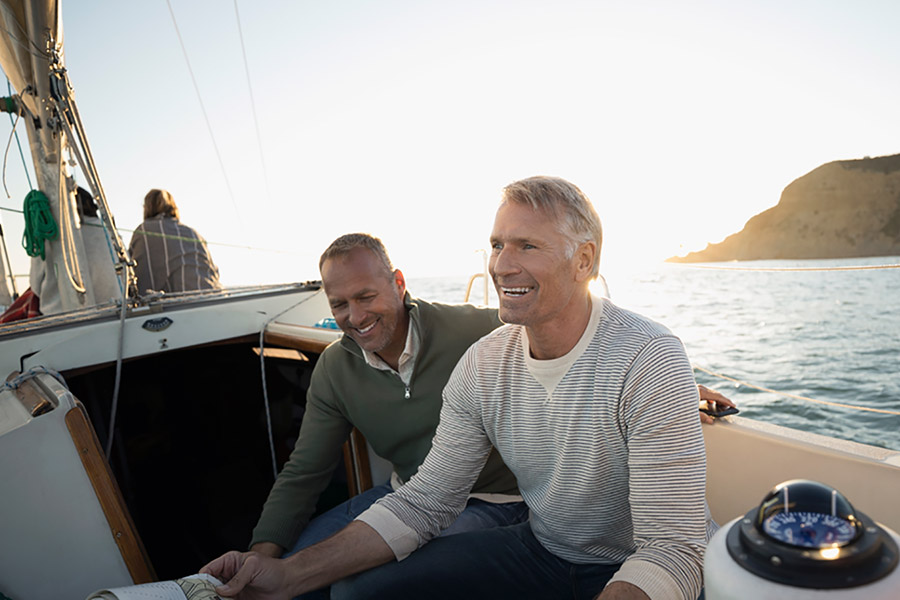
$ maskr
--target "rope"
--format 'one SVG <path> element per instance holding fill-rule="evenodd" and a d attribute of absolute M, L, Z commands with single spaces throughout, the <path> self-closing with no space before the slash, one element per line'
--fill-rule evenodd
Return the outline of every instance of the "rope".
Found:
<path fill-rule="evenodd" d="M 67 201 L 68 193 L 63 176 L 63 155 L 62 136 L 58 136 L 59 144 L 57 148 L 57 167 L 58 181 L 57 190 L 59 201 L 59 210 L 61 225 L 61 253 L 69 282 L 74 290 L 81 295 L 87 292 L 81 271 L 75 239 L 72 210 L 75 208 Z"/>
<path fill-rule="evenodd" d="M 136 279 L 133 273 L 134 262 L 130 258 L 124 243 L 118 231 L 115 227 L 88 142 L 78 108 L 72 96 L 72 88 L 58 50 L 53 49 L 53 68 L 51 81 L 58 90 L 55 103 L 67 142 L 66 147 L 70 157 L 74 156 L 87 180 L 87 184 L 97 205 L 107 241 L 112 247 L 113 262 L 118 270 L 126 271 L 127 290 L 129 295 L 136 295 Z"/>
<path fill-rule="evenodd" d="M 114 437 L 121 379 L 123 356 L 125 324 L 127 295 L 126 290 L 127 285 L 121 281 L 128 276 L 123 270 L 121 274 L 120 282 L 121 302 L 119 306 L 120 316 L 115 375 L 114 386 L 110 416 L 110 421 L 107 441 L 105 449 L 105 454 L 108 461 L 110 460 Z"/>
<path fill-rule="evenodd" d="M 33 190 L 26 195 L 24 202 L 25 228 L 23 235 L 23 246 L 29 256 L 45 258 L 45 251 L 44 244 L 45 240 L 53 240 L 58 238 L 59 230 L 51 212 L 49 202 L 45 194 L 39 190 Z"/>
<path fill-rule="evenodd" d="M 677 266 L 688 268 L 714 270 L 745 271 L 773 272 L 832 271 L 868 270 L 877 269 L 895 269 L 900 268 L 900 264 L 868 265 L 839 266 L 829 267 L 752 267 L 730 266 L 708 265 L 700 265 L 678 264 Z"/>
<path fill-rule="evenodd" d="M 56 379 L 62 386 L 68 389 L 68 385 L 62 375 L 58 372 L 52 369 L 42 366 L 36 366 L 20 374 L 14 378 L 0 385 L 0 391 L 8 390 L 12 391 L 17 389 L 26 381 L 33 378 L 39 374 L 45 374 L 50 375 Z"/>
<path fill-rule="evenodd" d="M 846 404 L 814 399 L 807 397 L 774 390 L 759 386 L 718 373 L 712 371 L 697 365 L 693 365 L 693 369 L 701 371 L 715 377 L 754 389 L 786 397 L 836 407 L 845 408 L 876 413 L 900 416 L 900 411 L 873 408 Z"/>
<path fill-rule="evenodd" d="M 259 341 L 259 348 L 262 388 L 271 456 L 274 479 L 277 479 L 278 474 L 275 450 L 269 399 L 268 400 L 265 366 L 264 339 L 264 334 L 266 329 L 270 323 L 287 312 L 311 299 L 316 293 L 311 293 L 266 321 L 260 330 Z"/>

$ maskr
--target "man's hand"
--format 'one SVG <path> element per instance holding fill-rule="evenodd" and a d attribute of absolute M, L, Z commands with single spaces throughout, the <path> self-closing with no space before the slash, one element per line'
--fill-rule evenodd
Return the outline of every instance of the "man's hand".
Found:
<path fill-rule="evenodd" d="M 645 592 L 633 584 L 623 581 L 616 581 L 607 585 L 601 593 L 597 596 L 595 600 L 650 600 Z"/>
<path fill-rule="evenodd" d="M 214 576 L 227 583 L 215 590 L 219 595 L 240 600 L 279 600 L 288 599 L 332 583 L 342 578 L 394 560 L 393 551 L 377 532 L 364 522 L 354 521 L 338 533 L 285 559 L 277 559 L 255 552 L 229 552 L 206 565 L 199 571 Z"/>
<path fill-rule="evenodd" d="M 292 597 L 285 589 L 285 562 L 254 552 L 243 553 L 232 551 L 212 561 L 200 569 L 200 573 L 213 575 L 225 583 L 216 588 L 216 593 L 224 597 L 242 600 L 278 600 Z"/>
<path fill-rule="evenodd" d="M 705 386 L 698 384 L 698 388 L 701 402 L 705 402 L 712 409 L 720 410 L 724 407 L 736 407 L 733 401 L 722 394 Z M 702 423 L 712 424 L 715 418 L 700 411 L 700 419 Z"/>
<path fill-rule="evenodd" d="M 258 542 L 250 547 L 250 552 L 255 552 L 274 558 L 279 558 L 285 553 L 285 549 L 279 545 L 272 542 Z"/>

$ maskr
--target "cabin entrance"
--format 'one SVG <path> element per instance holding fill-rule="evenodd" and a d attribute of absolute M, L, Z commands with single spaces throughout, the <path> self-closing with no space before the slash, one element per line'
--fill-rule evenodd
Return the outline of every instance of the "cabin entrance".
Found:
<path fill-rule="evenodd" d="M 262 388 L 257 338 L 163 353 L 123 363 L 110 465 L 159 579 L 165 580 L 196 572 L 203 564 L 231 549 L 245 549 L 274 479 Z M 294 446 L 305 407 L 306 391 L 318 354 L 288 349 L 266 348 L 265 366 L 276 461 L 280 470 Z M 111 364 L 100 368 L 64 373 L 71 392 L 84 404 L 102 446 L 106 447 L 116 366 Z M 347 469 L 341 464 L 317 507 L 317 514 L 348 498 Z"/>

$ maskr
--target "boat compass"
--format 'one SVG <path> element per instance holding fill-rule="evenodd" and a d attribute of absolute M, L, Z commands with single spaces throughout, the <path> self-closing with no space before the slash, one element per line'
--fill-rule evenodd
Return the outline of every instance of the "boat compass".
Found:
<path fill-rule="evenodd" d="M 706 599 L 713 600 L 727 598 L 794 598 L 821 597 L 829 592 L 842 598 L 855 597 L 854 589 L 865 598 L 900 598 L 900 573 L 897 569 L 899 552 L 896 534 L 887 530 L 859 511 L 838 490 L 814 481 L 797 479 L 785 482 L 772 489 L 757 506 L 722 528 L 710 542 L 706 555 Z"/>

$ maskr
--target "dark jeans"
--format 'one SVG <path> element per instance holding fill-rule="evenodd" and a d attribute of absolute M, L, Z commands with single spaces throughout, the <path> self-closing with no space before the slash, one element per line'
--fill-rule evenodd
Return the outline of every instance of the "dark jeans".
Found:
<path fill-rule="evenodd" d="M 568 562 L 548 552 L 535 538 L 528 522 L 436 538 L 400 562 L 395 561 L 338 582 L 332 586 L 332 598 L 336 600 L 391 599 L 419 598 L 459 600 L 517 598 L 588 600 L 599 594 L 621 565 L 577 564 Z"/>
<path fill-rule="evenodd" d="M 341 530 L 376 501 L 392 491 L 390 485 L 384 484 L 373 488 L 348 500 L 312 520 L 300 535 L 293 549 L 285 557 L 319 542 Z M 498 504 L 485 502 L 477 499 L 470 499 L 466 507 L 453 524 L 441 533 L 441 537 L 448 536 L 464 532 L 520 523 L 528 519 L 528 509 L 524 502 L 518 502 Z M 316 600 L 329 598 L 327 587 L 298 597 L 304 600 Z"/>

